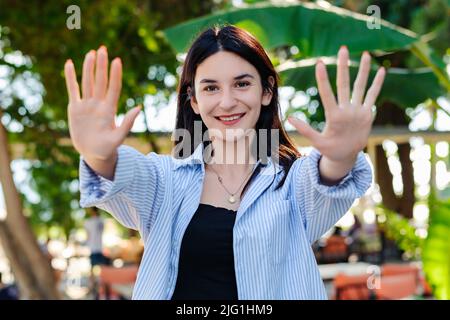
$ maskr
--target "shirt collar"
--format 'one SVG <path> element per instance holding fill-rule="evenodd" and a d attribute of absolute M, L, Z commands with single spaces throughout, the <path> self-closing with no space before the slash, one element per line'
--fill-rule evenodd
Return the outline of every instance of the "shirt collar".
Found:
<path fill-rule="evenodd" d="M 203 152 L 204 146 L 203 148 L 203 143 L 200 143 L 195 149 L 193 153 L 189 156 L 183 159 L 175 158 L 174 159 L 174 170 L 178 169 L 179 167 L 191 165 L 202 165 L 203 163 Z"/>
<path fill-rule="evenodd" d="M 174 171 L 180 167 L 192 165 L 201 165 L 204 170 L 204 159 L 203 161 L 204 144 L 200 143 L 195 149 L 193 153 L 189 156 L 183 159 L 179 159 L 175 158 L 174 165 Z M 260 173 L 267 174 L 278 174 L 283 169 L 281 165 L 273 160 L 271 157 L 269 157 L 266 165 L 263 164 L 263 168 Z M 255 165 L 262 163 L 260 158 Z"/>

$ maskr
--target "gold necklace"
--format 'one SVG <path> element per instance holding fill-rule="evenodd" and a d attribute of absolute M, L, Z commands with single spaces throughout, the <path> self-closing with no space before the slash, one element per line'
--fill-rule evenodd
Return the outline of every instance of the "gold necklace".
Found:
<path fill-rule="evenodd" d="M 218 180 L 222 186 L 229 195 L 228 202 L 232 204 L 234 204 L 236 201 L 235 195 L 241 188 L 245 182 L 249 177 L 253 171 L 254 170 L 253 168 L 243 181 L 237 190 L 233 193 L 231 193 L 225 185 L 224 186 L 223 180 L 217 172 L 212 166 L 209 166 L 209 167 L 217 176 Z"/>

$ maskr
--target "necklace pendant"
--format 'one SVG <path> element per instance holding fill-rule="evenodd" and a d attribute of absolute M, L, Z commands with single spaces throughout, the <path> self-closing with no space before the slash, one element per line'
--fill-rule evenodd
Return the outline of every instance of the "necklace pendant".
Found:
<path fill-rule="evenodd" d="M 228 201 L 232 204 L 234 204 L 236 201 L 235 197 L 232 195 L 228 198 Z"/>

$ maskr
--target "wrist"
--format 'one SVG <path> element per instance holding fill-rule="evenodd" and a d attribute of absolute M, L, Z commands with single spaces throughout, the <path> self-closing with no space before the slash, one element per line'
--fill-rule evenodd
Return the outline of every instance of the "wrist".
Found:
<path fill-rule="evenodd" d="M 81 153 L 82 157 L 87 161 L 90 160 L 88 161 L 99 163 L 109 163 L 116 160 L 118 156 L 118 153 L 116 148 L 111 154 L 93 154 Z"/>
<path fill-rule="evenodd" d="M 104 159 L 96 157 L 83 156 L 84 161 L 88 164 L 88 166 L 98 174 L 107 179 L 113 182 L 115 169 L 117 163 L 118 155 L 117 150 L 112 156 L 107 159 Z"/>
<path fill-rule="evenodd" d="M 332 160 L 325 156 L 322 156 L 319 160 L 319 170 L 321 182 L 326 185 L 334 185 L 340 182 L 350 171 L 353 167 L 355 163 L 357 158 L 357 154 L 346 159 L 336 160 Z"/>

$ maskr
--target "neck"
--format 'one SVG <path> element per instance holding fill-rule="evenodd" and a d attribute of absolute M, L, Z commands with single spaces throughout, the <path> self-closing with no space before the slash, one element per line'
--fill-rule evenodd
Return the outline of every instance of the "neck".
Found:
<path fill-rule="evenodd" d="M 257 162 L 256 151 L 252 152 L 252 147 L 254 136 L 247 137 L 247 136 L 235 141 L 230 141 L 215 139 L 212 142 L 212 147 L 214 151 L 214 155 L 210 164 L 208 165 L 213 165 L 217 171 L 230 173 L 234 176 L 241 176 L 246 174 Z"/>

